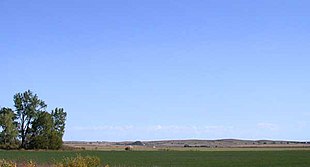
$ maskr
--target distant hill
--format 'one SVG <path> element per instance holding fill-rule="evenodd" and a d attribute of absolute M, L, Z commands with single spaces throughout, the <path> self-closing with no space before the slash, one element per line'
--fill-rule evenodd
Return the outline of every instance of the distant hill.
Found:
<path fill-rule="evenodd" d="M 197 147 L 220 148 L 238 148 L 271 147 L 310 147 L 310 142 L 299 141 L 265 140 L 251 140 L 229 139 L 207 140 L 198 140 L 192 139 L 194 140 L 170 140 L 148 141 L 134 141 L 114 142 L 98 141 L 94 142 L 74 141 L 66 141 L 63 143 L 68 145 L 91 146 L 91 145 L 98 146 L 125 146 L 129 145 L 133 146 L 152 147 Z"/>

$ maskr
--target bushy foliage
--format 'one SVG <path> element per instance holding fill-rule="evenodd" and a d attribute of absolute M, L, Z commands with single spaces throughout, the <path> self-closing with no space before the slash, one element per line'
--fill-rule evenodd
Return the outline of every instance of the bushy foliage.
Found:
<path fill-rule="evenodd" d="M 9 143 L 11 144 L 5 143 L 7 144 L 1 143 L 0 145 L 0 149 L 4 149 L 9 150 L 18 149 L 20 146 L 19 141 L 17 140 L 13 143 Z"/>
<path fill-rule="evenodd" d="M 2 159 L 1 161 L 0 159 L 0 167 L 16 167 L 22 165 L 24 167 L 35 167 L 37 166 L 35 162 L 31 161 L 31 160 L 22 164 L 18 165 L 14 162 L 12 161 Z"/>
<path fill-rule="evenodd" d="M 101 165 L 100 160 L 98 157 L 94 156 L 84 156 L 78 155 L 75 157 L 66 157 L 60 162 L 59 162 L 52 166 L 55 167 L 100 167 Z M 26 167 L 37 167 L 37 165 L 34 161 L 30 160 L 26 162 L 20 163 L 18 164 L 10 160 L 0 159 L 0 167 L 15 167 L 19 166 Z M 109 167 L 109 165 L 105 165 L 104 167 Z"/>
<path fill-rule="evenodd" d="M 29 161 L 25 164 L 25 167 L 36 167 L 37 166 L 36 163 L 31 160 Z"/>
<path fill-rule="evenodd" d="M 59 122 L 59 120 L 55 119 L 54 119 L 53 115 L 47 112 L 42 112 L 40 113 L 39 113 L 37 118 L 34 121 L 32 125 L 32 136 L 30 139 L 30 143 L 29 148 L 36 149 L 60 149 L 62 145 L 62 140 L 63 132 L 64 128 L 62 128 L 60 132 L 59 129 L 55 122 Z"/>
<path fill-rule="evenodd" d="M 80 155 L 75 156 L 77 157 L 65 157 L 62 161 L 62 162 L 56 164 L 54 167 L 99 167 L 100 165 L 100 159 L 98 157 L 92 156 L 86 156 L 84 157 Z"/>
<path fill-rule="evenodd" d="M 11 161 L 8 161 L 3 159 L 1 160 L 0 161 L 0 167 L 17 167 L 17 164 Z"/>

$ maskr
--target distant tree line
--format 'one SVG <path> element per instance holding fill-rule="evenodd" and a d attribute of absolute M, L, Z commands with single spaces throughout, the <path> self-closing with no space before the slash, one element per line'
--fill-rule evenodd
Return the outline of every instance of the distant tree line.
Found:
<path fill-rule="evenodd" d="M 65 128 L 65 123 L 67 114 L 63 108 L 56 108 L 50 112 L 46 111 L 47 107 L 46 103 L 30 90 L 20 93 L 15 94 L 13 99 L 14 103 L 14 109 L 6 107 L 2 107 L 0 110 L 0 148 L 5 149 L 16 149 L 20 148 L 25 149 L 60 149 L 63 143 L 62 138 L 64 134 Z"/>

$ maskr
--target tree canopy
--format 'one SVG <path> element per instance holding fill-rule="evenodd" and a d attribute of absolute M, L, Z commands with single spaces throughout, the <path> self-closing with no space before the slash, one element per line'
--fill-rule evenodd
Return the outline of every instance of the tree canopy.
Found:
<path fill-rule="evenodd" d="M 62 139 L 65 129 L 65 123 L 67 114 L 63 108 L 56 108 L 50 112 L 47 111 L 47 104 L 31 91 L 27 90 L 26 92 L 20 93 L 15 94 L 13 99 L 14 103 L 15 110 L 8 108 L 3 107 L 0 111 L 0 124 L 1 128 L 0 139 L 0 147 L 8 149 L 14 148 L 35 149 L 57 149 L 61 148 L 63 142 Z"/>
<path fill-rule="evenodd" d="M 9 108 L 1 108 L 0 111 L 0 125 L 2 129 L 2 131 L 0 134 L 0 138 L 1 148 L 7 148 L 5 149 L 13 148 L 17 148 L 18 146 L 17 136 L 18 134 L 17 126 L 17 122 L 15 121 L 16 117 L 13 110 Z"/>

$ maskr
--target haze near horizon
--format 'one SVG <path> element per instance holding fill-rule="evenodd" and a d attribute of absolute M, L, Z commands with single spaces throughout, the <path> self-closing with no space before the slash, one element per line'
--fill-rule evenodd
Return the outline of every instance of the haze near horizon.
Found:
<path fill-rule="evenodd" d="M 225 138 L 291 140 L 310 140 L 309 128 L 310 106 L 310 32 L 310 2 L 305 0 L 268 1 L 222 0 L 218 1 L 182 0 L 177 1 L 167 0 L 134 1 L 116 0 L 92 0 L 88 1 L 76 0 L 14 1 L 0 1 L 0 57 L 1 67 L 0 106 L 13 107 L 13 94 L 30 89 L 48 104 L 49 111 L 55 107 L 63 107 L 68 114 L 64 140 L 118 141 L 129 140 L 188 139 L 220 139 Z"/>

